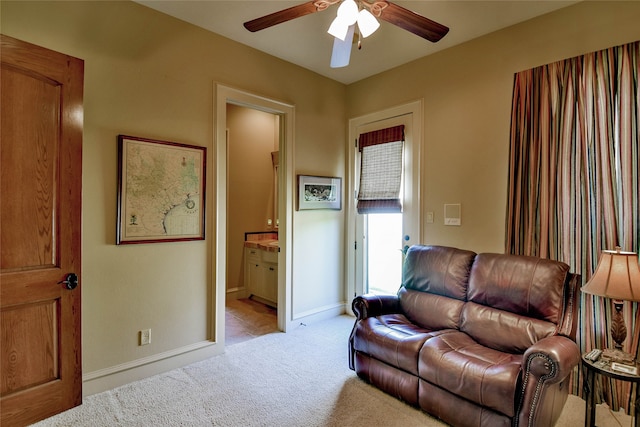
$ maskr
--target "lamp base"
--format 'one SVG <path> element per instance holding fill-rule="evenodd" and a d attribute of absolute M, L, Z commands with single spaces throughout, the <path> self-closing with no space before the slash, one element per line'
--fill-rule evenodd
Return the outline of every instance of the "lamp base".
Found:
<path fill-rule="evenodd" d="M 618 349 L 604 349 L 602 355 L 603 358 L 611 360 L 613 362 L 615 362 L 634 365 L 636 363 L 635 358 L 632 354 L 623 351 Z"/>

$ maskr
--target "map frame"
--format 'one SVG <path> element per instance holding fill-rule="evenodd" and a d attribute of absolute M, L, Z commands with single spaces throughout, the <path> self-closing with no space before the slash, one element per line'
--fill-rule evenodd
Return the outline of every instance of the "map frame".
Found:
<path fill-rule="evenodd" d="M 118 135 L 118 175 L 116 245 L 130 244 L 205 240 L 206 186 L 206 147 L 126 135 Z M 130 211 L 135 204 L 156 208 L 155 217 L 151 219 L 155 226 L 135 228 L 135 232 L 131 232 L 131 225 L 137 225 L 138 217 Z M 165 225 L 168 215 L 176 211 L 191 215 L 187 226 L 170 228 Z M 184 178 L 182 171 L 174 172 L 163 163 L 166 159 L 180 162 L 182 167 L 188 166 L 190 174 Z M 185 183 L 180 180 L 181 176 L 189 185 L 190 192 L 184 194 Z M 146 180 L 154 185 L 133 185 Z M 164 186 L 161 192 L 153 191 L 158 185 Z M 140 172 L 140 163 L 144 163 L 145 174 Z M 157 205 L 147 202 L 153 199 Z M 147 155 L 135 157 L 142 152 Z M 155 160 L 143 162 L 142 159 Z M 176 213 L 173 217 L 182 217 Z M 144 217 L 139 219 L 144 223 Z M 163 223 L 160 227 L 158 221 Z"/>

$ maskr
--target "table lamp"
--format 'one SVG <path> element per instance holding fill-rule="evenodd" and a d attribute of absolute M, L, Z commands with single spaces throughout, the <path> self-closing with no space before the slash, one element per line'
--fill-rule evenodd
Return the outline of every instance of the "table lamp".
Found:
<path fill-rule="evenodd" d="M 622 315 L 623 301 L 640 301 L 640 269 L 636 253 L 630 252 L 624 252 L 617 246 L 615 251 L 606 250 L 602 253 L 593 276 L 581 289 L 583 292 L 612 299 L 615 310 L 611 325 L 611 335 L 615 344 L 614 349 L 607 349 L 603 351 L 602 356 L 616 362 L 635 364 L 635 356 L 623 351 L 622 345 L 627 335 L 627 329 Z"/>

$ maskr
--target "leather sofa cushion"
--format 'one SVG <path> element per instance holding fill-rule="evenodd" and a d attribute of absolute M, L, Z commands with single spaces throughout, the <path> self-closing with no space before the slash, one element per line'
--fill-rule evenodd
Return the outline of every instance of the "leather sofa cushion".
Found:
<path fill-rule="evenodd" d="M 430 330 L 446 328 L 459 328 L 461 310 L 467 294 L 467 286 L 472 264 L 476 255 L 474 252 L 447 247 L 437 246 L 412 246 L 407 252 L 403 268 L 403 282 L 398 294 L 401 309 L 408 319 L 420 326 Z"/>
<path fill-rule="evenodd" d="M 467 333 L 481 344 L 498 350 L 515 353 L 521 353 L 542 338 L 555 334 L 564 309 L 563 296 L 570 266 L 560 262 L 533 257 L 496 254 L 480 254 L 476 258 L 470 273 L 468 296 L 468 302 L 463 309 L 460 330 Z"/>
<path fill-rule="evenodd" d="M 464 302 L 459 300 L 433 294 L 402 288 L 398 291 L 398 295 L 403 312 L 410 321 L 420 326 L 429 330 L 448 329 L 458 329 L 461 319 L 461 314 Z"/>
<path fill-rule="evenodd" d="M 367 354 L 387 364 L 418 376 L 418 355 L 425 341 L 440 334 L 451 332 L 451 330 L 439 330 L 435 331 L 422 328 L 414 324 L 401 314 L 391 314 L 367 318 L 357 323 L 353 340 L 354 350 Z"/>
<path fill-rule="evenodd" d="M 481 344 L 494 349 L 511 353 L 523 353 L 530 347 L 541 339 L 555 334 L 556 327 L 553 323 L 523 316 L 506 311 L 470 302 L 463 307 L 460 330 L 468 334 Z"/>
<path fill-rule="evenodd" d="M 455 331 L 432 338 L 425 342 L 420 354 L 418 363 L 419 377 L 449 392 L 462 397 L 481 406 L 485 406 L 501 413 L 509 417 L 513 417 L 515 413 L 516 390 L 523 356 L 506 353 L 485 347 L 474 340 L 468 335 L 462 332 Z"/>
<path fill-rule="evenodd" d="M 402 284 L 404 288 L 448 297 L 460 300 L 465 300 L 467 292 L 467 285 L 472 264 L 476 255 L 474 252 L 454 248 L 438 246 L 412 246 L 407 252 L 403 268 Z"/>
<path fill-rule="evenodd" d="M 533 257 L 497 254 L 481 254 L 476 257 L 470 275 L 467 299 L 472 302 L 525 316 L 547 321 L 557 325 L 562 317 L 563 313 L 563 294 L 565 290 L 565 284 L 569 274 L 569 266 L 561 262 Z"/>

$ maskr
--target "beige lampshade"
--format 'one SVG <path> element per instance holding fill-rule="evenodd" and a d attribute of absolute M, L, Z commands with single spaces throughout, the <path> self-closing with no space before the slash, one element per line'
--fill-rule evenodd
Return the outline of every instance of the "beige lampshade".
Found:
<path fill-rule="evenodd" d="M 612 299 L 632 301 L 640 301 L 640 268 L 637 254 L 632 252 L 621 252 L 618 247 L 616 251 L 603 251 L 600 258 L 595 272 L 591 278 L 581 289 L 583 292 L 600 296 Z"/>

